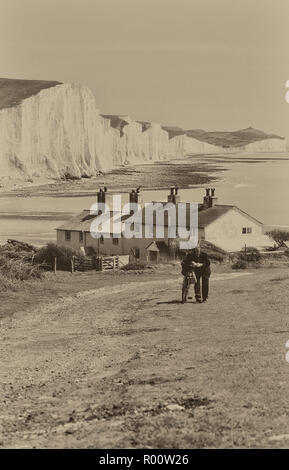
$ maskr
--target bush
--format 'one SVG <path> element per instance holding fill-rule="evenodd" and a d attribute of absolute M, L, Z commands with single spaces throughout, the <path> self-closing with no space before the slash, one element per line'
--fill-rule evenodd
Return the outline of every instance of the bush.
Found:
<path fill-rule="evenodd" d="M 246 269 L 252 267 L 259 268 L 262 257 L 258 249 L 257 249 L 253 247 L 249 247 L 241 250 L 237 255 L 237 257 L 235 261 L 232 265 L 232 269 Z"/>
<path fill-rule="evenodd" d="M 0 272 L 3 278 L 11 280 L 18 280 L 23 281 L 37 278 L 41 278 L 42 273 L 38 265 L 33 265 L 29 262 L 19 259 L 10 259 L 1 255 L 0 260 Z"/>
<path fill-rule="evenodd" d="M 53 243 L 48 243 L 46 246 L 41 248 L 36 254 L 34 258 L 34 262 L 40 264 L 45 263 L 49 264 L 53 267 L 55 256 L 57 259 L 57 266 L 59 269 L 70 270 L 71 266 L 71 260 L 73 256 L 77 256 L 79 258 L 84 258 L 84 256 L 81 252 L 70 249 L 72 248 L 58 246 Z"/>
<path fill-rule="evenodd" d="M 31 261 L 37 251 L 37 248 L 29 244 L 22 242 L 21 242 L 14 240 L 7 240 L 6 244 L 0 247 L 0 256 L 2 256 L 9 259 L 18 259 L 27 261 Z"/>
<path fill-rule="evenodd" d="M 239 256 L 238 254 L 239 259 L 249 262 L 251 262 L 255 263 L 260 261 L 262 257 L 258 249 L 253 247 L 250 247 L 246 248 L 245 250 L 245 248 L 240 251 Z"/>
<path fill-rule="evenodd" d="M 21 281 L 25 281 L 35 279 L 42 279 L 43 273 L 38 264 L 33 263 L 33 259 L 38 249 L 26 243 L 13 240 L 8 240 L 6 244 L 0 247 L 0 289 L 2 290 L 15 289 Z"/>
<path fill-rule="evenodd" d="M 249 263 L 244 260 L 242 260 L 238 259 L 233 265 L 232 263 L 232 269 L 245 269 L 249 268 Z"/>
<path fill-rule="evenodd" d="M 142 270 L 146 268 L 147 267 L 146 263 L 142 262 L 140 262 L 134 261 L 136 262 L 131 262 L 121 268 L 123 270 Z"/>
<path fill-rule="evenodd" d="M 0 291 L 13 290 L 15 290 L 18 284 L 18 282 L 14 280 L 10 279 L 5 276 L 0 272 Z"/>

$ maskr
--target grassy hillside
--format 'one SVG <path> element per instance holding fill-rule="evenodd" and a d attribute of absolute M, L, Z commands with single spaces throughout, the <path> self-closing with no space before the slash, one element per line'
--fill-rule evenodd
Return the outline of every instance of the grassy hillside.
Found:
<path fill-rule="evenodd" d="M 195 130 L 187 130 L 186 133 L 189 136 L 210 144 L 216 145 L 224 147 L 238 147 L 246 145 L 257 141 L 269 139 L 274 138 L 283 140 L 284 138 L 274 134 L 268 134 L 262 131 L 255 129 L 249 126 L 248 128 L 230 132 L 224 131 L 217 131 L 207 132 L 203 130 L 199 129 Z"/>
<path fill-rule="evenodd" d="M 163 128 L 169 135 L 169 139 L 170 139 L 174 137 L 179 135 L 183 135 L 186 134 L 186 131 L 178 127 L 162 126 L 162 130 Z"/>
<path fill-rule="evenodd" d="M 38 93 L 42 90 L 61 84 L 61 82 L 55 81 L 29 80 L 8 79 L 4 78 L 0 78 L 0 109 L 8 108 L 16 106 L 20 104 L 23 100 L 28 98 Z"/>

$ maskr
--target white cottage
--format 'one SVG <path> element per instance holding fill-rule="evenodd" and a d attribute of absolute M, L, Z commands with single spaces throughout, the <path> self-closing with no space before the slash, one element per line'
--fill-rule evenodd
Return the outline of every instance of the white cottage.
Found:
<path fill-rule="evenodd" d="M 215 196 L 215 190 L 207 188 L 203 203 L 199 207 L 199 232 L 200 238 L 205 240 L 229 252 L 233 252 L 238 251 L 245 247 L 254 247 L 262 250 L 268 247 L 275 246 L 270 238 L 263 233 L 263 224 L 259 221 L 236 206 L 232 205 L 225 205 L 217 204 L 218 200 Z"/>
<path fill-rule="evenodd" d="M 91 233 L 91 225 L 96 216 L 86 210 L 66 222 L 61 226 L 57 228 L 57 245 L 70 247 L 76 250 L 81 249 L 88 252 L 92 250 L 98 255 L 131 255 L 135 258 L 142 260 L 147 260 L 155 262 L 168 260 L 173 255 L 176 244 L 176 240 L 169 237 L 169 229 L 172 223 L 168 215 L 164 215 L 164 233 L 161 238 L 156 236 L 157 216 L 154 220 L 150 238 L 144 238 L 145 212 L 142 208 L 141 222 L 137 231 L 141 233 L 141 237 L 128 239 L 119 234 L 116 238 L 108 233 L 108 237 L 94 238 Z M 255 247 L 261 250 L 274 245 L 271 239 L 263 233 L 263 224 L 236 206 L 219 204 L 214 189 L 207 188 L 203 201 L 198 207 L 198 232 L 199 240 L 205 240 L 228 252 L 236 252 L 246 247 Z M 179 197 L 177 188 L 172 188 L 167 201 L 175 204 L 177 213 Z M 130 202 L 138 202 L 138 191 L 130 192 Z M 98 202 L 105 202 L 105 190 L 98 193 Z M 121 222 L 125 223 L 129 216 L 120 216 Z M 160 210 L 165 206 L 166 202 L 162 202 Z M 113 218 L 114 214 L 110 213 L 109 218 Z M 189 202 L 188 207 L 187 212 L 189 212 Z M 189 223 L 186 228 L 189 229 Z"/>

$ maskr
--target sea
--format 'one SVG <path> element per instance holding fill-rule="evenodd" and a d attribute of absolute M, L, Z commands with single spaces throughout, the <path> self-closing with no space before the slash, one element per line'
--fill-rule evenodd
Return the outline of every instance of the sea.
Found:
<path fill-rule="evenodd" d="M 215 194 L 218 198 L 218 203 L 235 205 L 265 224 L 267 229 L 276 228 L 289 230 L 289 153 L 278 153 L 280 154 L 245 155 L 238 156 L 224 155 L 201 157 L 201 161 L 205 161 L 219 168 L 218 172 L 211 175 L 218 178 L 209 184 L 195 185 L 179 189 L 180 200 L 185 202 L 201 202 L 207 186 L 216 188 Z M 39 246 L 56 240 L 56 228 L 70 217 L 85 209 L 89 209 L 96 201 L 96 194 L 72 196 L 52 195 L 24 197 L 11 195 L 0 195 L 0 244 L 5 243 L 7 239 L 15 239 Z M 142 202 L 165 201 L 168 193 L 167 189 L 158 189 L 148 188 L 141 193 Z M 188 161 L 195 162 L 195 156 L 187 158 L 185 167 L 187 172 Z M 178 171 L 181 170 L 183 162 L 173 163 L 178 166 Z"/>

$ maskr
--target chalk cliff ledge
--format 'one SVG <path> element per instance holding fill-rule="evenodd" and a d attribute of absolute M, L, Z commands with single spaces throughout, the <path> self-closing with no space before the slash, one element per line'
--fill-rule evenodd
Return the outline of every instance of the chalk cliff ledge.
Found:
<path fill-rule="evenodd" d="M 101 114 L 96 105 L 94 95 L 87 87 L 75 84 L 47 81 L 0 79 L 0 176 L 26 179 L 38 177 L 57 178 L 73 178 L 88 177 L 124 164 L 183 158 L 189 154 L 204 154 L 247 151 L 286 151 L 286 142 L 284 138 L 250 128 L 230 133 L 207 132 L 202 130 L 185 130 L 175 127 L 166 127 L 156 123 L 132 120 L 129 116 Z"/>

